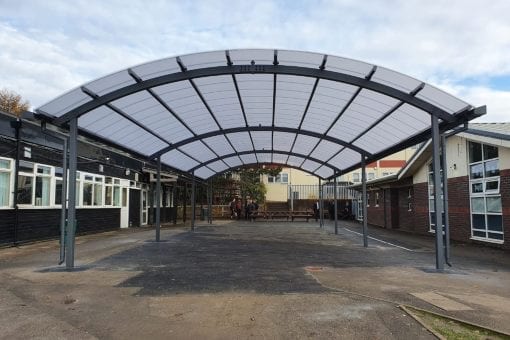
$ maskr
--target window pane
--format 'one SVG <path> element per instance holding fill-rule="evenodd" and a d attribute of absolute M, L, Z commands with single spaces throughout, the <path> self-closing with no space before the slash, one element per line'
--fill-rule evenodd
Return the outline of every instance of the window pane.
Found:
<path fill-rule="evenodd" d="M 0 159 L 0 169 L 10 169 L 10 160 Z"/>
<path fill-rule="evenodd" d="M 471 201 L 471 205 L 472 213 L 485 213 L 485 200 L 483 197 L 480 197 L 476 198 L 472 198 Z"/>
<path fill-rule="evenodd" d="M 38 206 L 49 206 L 50 194 L 50 178 L 48 177 L 36 177 L 35 198 L 35 205 Z"/>
<path fill-rule="evenodd" d="M 88 206 L 92 205 L 92 189 L 93 185 L 90 183 L 83 183 L 83 204 L 84 206 Z"/>
<path fill-rule="evenodd" d="M 489 145 L 483 145 L 484 160 L 492 159 L 494 158 L 498 158 L 498 147 L 493 146 Z"/>
<path fill-rule="evenodd" d="M 497 181 L 487 181 L 485 184 L 486 188 L 484 189 L 487 191 L 494 191 L 499 192 L 499 181 L 495 180 Z"/>
<path fill-rule="evenodd" d="M 353 182 L 359 182 L 360 180 L 360 174 L 358 173 L 353 173 Z"/>
<path fill-rule="evenodd" d="M 478 162 L 482 160 L 482 147 L 480 143 L 469 142 L 469 163 Z"/>
<path fill-rule="evenodd" d="M 113 190 L 113 205 L 116 206 L 120 206 L 120 187 L 114 187 Z"/>
<path fill-rule="evenodd" d="M 94 184 L 94 204 L 95 206 L 99 206 L 103 204 L 102 199 L 103 192 L 103 188 L 101 184 Z"/>
<path fill-rule="evenodd" d="M 368 174 L 367 179 L 370 180 L 374 179 L 375 178 L 375 174 L 371 172 L 369 173 Z"/>
<path fill-rule="evenodd" d="M 483 193 L 483 183 L 481 182 L 477 182 L 479 183 L 472 183 L 471 185 L 472 189 L 472 193 Z"/>
<path fill-rule="evenodd" d="M 429 215 L 430 220 L 430 224 L 431 226 L 435 226 L 435 216 L 436 216 L 435 212 L 430 212 Z"/>
<path fill-rule="evenodd" d="M 58 177 L 63 177 L 63 169 L 59 167 L 56 167 L 55 170 L 55 176 Z"/>
<path fill-rule="evenodd" d="M 112 205 L 112 194 L 113 188 L 110 186 L 106 186 L 105 189 L 105 205 Z"/>
<path fill-rule="evenodd" d="M 9 206 L 10 186 L 10 173 L 8 172 L 0 172 L 0 206 L 3 207 Z"/>
<path fill-rule="evenodd" d="M 499 174 L 499 168 L 498 161 L 497 159 L 495 160 L 485 162 L 485 177 L 489 177 L 498 176 Z"/>
<path fill-rule="evenodd" d="M 58 180 L 57 178 L 55 188 L 55 204 L 62 204 L 62 182 L 63 184 L 62 180 Z"/>
<path fill-rule="evenodd" d="M 112 182 L 112 178 L 110 177 L 105 177 L 105 183 L 107 184 L 111 184 Z"/>
<path fill-rule="evenodd" d="M 487 219 L 488 227 L 487 229 L 493 231 L 503 231 L 502 226 L 502 215 L 487 215 Z"/>
<path fill-rule="evenodd" d="M 432 199 L 429 199 L 429 210 L 430 212 L 434 212 L 435 210 L 434 201 L 436 200 Z"/>
<path fill-rule="evenodd" d="M 51 168 L 46 166 L 38 165 L 37 168 L 37 173 L 40 174 L 50 175 L 51 173 Z"/>
<path fill-rule="evenodd" d="M 32 204 L 32 195 L 33 177 L 32 177 L 20 175 L 18 177 L 18 203 L 21 204 Z"/>
<path fill-rule="evenodd" d="M 501 197 L 487 197 L 487 212 L 492 213 L 501 213 L 502 211 Z"/>
<path fill-rule="evenodd" d="M 486 232 L 482 231 L 473 231 L 473 236 L 480 237 L 481 237 L 485 238 L 486 236 Z"/>
<path fill-rule="evenodd" d="M 485 222 L 485 215 L 479 214 L 474 214 L 472 215 L 473 225 L 473 229 L 486 229 Z"/>
<path fill-rule="evenodd" d="M 268 176 L 268 181 L 269 183 L 273 183 L 274 181 L 274 177 L 272 176 Z"/>
<path fill-rule="evenodd" d="M 128 191 L 127 188 L 122 188 L 122 207 L 126 207 L 127 205 L 127 195 Z"/>
<path fill-rule="evenodd" d="M 470 171 L 471 177 L 472 179 L 483 178 L 483 164 L 476 164 L 470 166 Z"/>
<path fill-rule="evenodd" d="M 495 233 L 488 233 L 488 238 L 489 238 L 497 240 L 503 240 L 503 234 Z"/>

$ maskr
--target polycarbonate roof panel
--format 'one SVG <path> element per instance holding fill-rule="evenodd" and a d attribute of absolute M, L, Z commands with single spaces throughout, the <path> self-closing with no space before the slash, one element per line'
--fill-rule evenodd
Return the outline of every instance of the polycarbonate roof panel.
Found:
<path fill-rule="evenodd" d="M 278 50 L 278 60 L 281 65 L 300 66 L 304 67 L 317 68 L 321 65 L 324 55 L 316 53 L 299 51 L 283 50 Z"/>
<path fill-rule="evenodd" d="M 271 150 L 272 144 L 272 133 L 269 131 L 262 131 L 264 132 L 258 131 L 252 131 L 251 134 L 256 151 L 257 150 Z"/>
<path fill-rule="evenodd" d="M 245 122 L 242 116 L 242 111 L 234 84 L 231 76 L 215 76 L 215 77 L 196 78 L 195 82 L 201 93 L 204 97 L 222 128 L 230 128 L 242 126 L 245 126 Z"/>
<path fill-rule="evenodd" d="M 332 176 L 334 175 L 334 171 L 332 168 L 325 166 L 321 166 L 320 168 L 315 171 L 315 174 L 323 178 L 327 178 Z"/>
<path fill-rule="evenodd" d="M 311 153 L 311 157 L 324 161 L 326 161 L 339 151 L 343 146 L 340 145 L 326 140 L 322 140 L 318 145 L 315 150 Z"/>
<path fill-rule="evenodd" d="M 187 171 L 196 166 L 200 164 L 176 149 L 171 151 L 166 153 L 161 156 L 161 161 L 166 164 L 170 166 L 178 169 L 183 171 Z"/>
<path fill-rule="evenodd" d="M 288 156 L 287 154 L 275 153 L 273 155 L 273 163 L 278 164 L 286 164 L 286 163 Z"/>
<path fill-rule="evenodd" d="M 339 153 L 329 161 L 329 164 L 339 169 L 344 169 L 357 163 L 361 161 L 361 155 L 358 153 L 350 149 L 345 149 Z"/>
<path fill-rule="evenodd" d="M 218 157 L 201 141 L 198 141 L 187 144 L 180 147 L 179 150 L 184 152 L 188 155 L 202 162 L 205 162 Z"/>
<path fill-rule="evenodd" d="M 243 164 L 238 156 L 231 156 L 233 157 L 229 157 L 222 160 L 232 168 L 234 168 L 242 165 Z"/>
<path fill-rule="evenodd" d="M 155 132 L 170 142 L 174 143 L 183 139 L 191 138 L 192 134 L 189 130 L 176 119 L 174 115 L 165 108 L 158 102 L 146 91 L 141 91 L 112 102 L 114 106 L 137 121 Z"/>
<path fill-rule="evenodd" d="M 332 128 L 328 134 L 346 141 L 351 141 L 366 130 L 370 125 L 374 123 L 399 102 L 398 100 L 378 93 L 373 91 L 364 89 L 360 93 Z"/>
<path fill-rule="evenodd" d="M 219 136 L 214 136 L 203 140 L 210 148 L 220 156 L 221 156 L 229 154 L 234 153 L 234 151 L 230 144 L 228 142 L 224 135 L 217 135 Z"/>
<path fill-rule="evenodd" d="M 248 126 L 272 126 L 273 88 L 273 76 L 264 74 L 241 74 L 236 76 L 239 89 L 241 95 L 247 118 Z"/>
<path fill-rule="evenodd" d="M 271 163 L 272 161 L 271 153 L 256 153 L 257 158 L 259 163 Z"/>
<path fill-rule="evenodd" d="M 422 90 L 415 97 L 422 99 L 435 105 L 439 107 L 452 114 L 470 105 L 469 104 L 431 85 L 426 84 Z"/>
<path fill-rule="evenodd" d="M 308 159 L 303 163 L 302 168 L 309 172 L 313 172 L 312 173 L 318 168 L 322 165 L 321 164 L 311 160 Z"/>
<path fill-rule="evenodd" d="M 296 167 L 307 165 L 307 171 L 313 171 L 311 160 L 304 162 L 304 158 L 282 154 L 288 152 L 305 155 L 325 161 L 332 157 L 328 164 L 341 170 L 360 164 L 360 154 L 348 148 L 363 149 L 371 158 L 391 149 L 396 151 L 409 138 L 430 129 L 430 114 L 424 111 L 429 109 L 443 121 L 464 122 L 464 118 L 452 114 L 472 108 L 465 102 L 428 84 L 414 94 L 421 81 L 395 71 L 360 61 L 334 56 L 298 51 L 259 49 L 242 49 L 227 51 L 214 51 L 167 58 L 135 66 L 89 82 L 64 94 L 39 108 L 42 112 L 58 118 L 55 123 L 63 125 L 73 117 L 79 117 L 79 127 L 114 144 L 144 155 L 156 155 L 178 143 L 182 146 L 162 155 L 163 163 L 184 171 L 200 166 L 199 162 L 205 162 L 237 152 L 254 152 L 242 157 L 244 163 L 256 163 L 255 152 L 264 163 L 272 154 L 258 151 L 278 150 L 272 157 L 272 161 Z M 306 131 L 320 135 L 326 134 L 351 145 L 337 155 L 343 146 L 308 135 Z M 242 165 L 238 155 L 212 165 L 218 170 L 224 166 L 235 167 Z M 325 164 L 316 166 L 318 176 L 328 177 L 333 170 Z M 204 178 L 216 172 L 202 165 L 197 171 L 197 176 Z M 409 97 L 413 94 L 428 105 L 415 100 L 411 106 Z M 341 80 L 373 88 L 363 90 Z M 257 128 L 247 133 L 246 128 Z M 325 73 L 319 68 L 325 65 Z"/>
<path fill-rule="evenodd" d="M 374 65 L 357 60 L 340 57 L 328 55 L 327 62 L 325 68 L 326 70 L 331 71 L 352 75 L 358 77 L 365 77 L 372 69 Z"/>
<path fill-rule="evenodd" d="M 98 95 L 103 95 L 109 93 L 126 86 L 136 83 L 136 81 L 131 77 L 127 71 L 123 70 L 106 76 L 85 84 L 85 87 L 90 90 L 94 93 Z"/>
<path fill-rule="evenodd" d="M 235 147 L 235 151 L 240 152 L 248 151 L 253 150 L 253 146 L 252 146 L 250 134 L 247 132 L 239 132 L 237 133 L 227 134 L 226 136 L 231 142 Z"/>
<path fill-rule="evenodd" d="M 218 127 L 212 116 L 198 96 L 196 92 L 188 81 L 186 80 L 154 88 L 154 92 L 164 100 L 173 111 L 179 116 L 181 120 L 197 134 L 201 134 L 213 130 L 217 130 Z"/>
<path fill-rule="evenodd" d="M 212 52 L 207 52 L 191 54 L 181 56 L 180 58 L 185 67 L 189 70 L 210 67 L 219 66 L 223 66 L 227 65 L 227 60 L 225 55 L 225 51 L 210 51 Z"/>
<path fill-rule="evenodd" d="M 380 151 L 387 145 L 395 144 L 398 140 L 408 138 L 423 131 L 429 127 L 430 121 L 430 116 L 425 112 L 407 104 L 404 104 L 398 109 L 365 134 L 357 141 L 353 144 L 373 153 Z"/>
<path fill-rule="evenodd" d="M 92 100 L 92 98 L 81 90 L 81 88 L 76 88 L 72 90 L 43 105 L 38 109 L 51 115 L 58 117 L 74 109 L 79 106 L 84 104 Z"/>
<path fill-rule="evenodd" d="M 137 152 L 146 155 L 150 155 L 155 148 L 159 150 L 169 145 L 150 133 L 138 127 L 138 126 L 106 107 L 100 107 L 92 111 L 79 120 L 78 125 L 81 128 L 93 134 L 110 141 L 124 146 Z"/>
<path fill-rule="evenodd" d="M 228 169 L 229 167 L 221 160 L 217 160 L 219 161 L 212 162 L 207 165 L 208 167 L 216 172 L 221 172 Z"/>
<path fill-rule="evenodd" d="M 145 80 L 169 74 L 180 72 L 180 68 L 176 61 L 176 57 L 167 58 L 154 61 L 135 66 L 130 69 L 143 80 Z"/>
<path fill-rule="evenodd" d="M 278 126 L 297 128 L 299 125 L 312 91 L 313 85 L 316 82 L 314 78 L 295 76 L 277 75 L 276 91 L 275 114 L 275 125 Z"/>
<path fill-rule="evenodd" d="M 216 173 L 209 169 L 209 168 L 205 166 L 199 168 L 194 171 L 195 176 L 200 177 L 198 178 L 206 179 L 215 175 Z"/>
<path fill-rule="evenodd" d="M 410 92 L 417 88 L 422 82 L 416 79 L 395 71 L 382 67 L 378 67 L 371 79 L 376 82 L 392 87 L 396 88 L 404 92 Z"/>
<path fill-rule="evenodd" d="M 242 160 L 244 164 L 252 164 L 257 163 L 257 160 L 255 154 L 243 154 L 245 155 L 241 155 L 240 157 Z"/>
<path fill-rule="evenodd" d="M 278 132 L 274 132 L 273 141 L 273 148 L 274 150 L 283 151 L 289 152 L 296 137 L 296 134 L 292 133 Z"/>
<path fill-rule="evenodd" d="M 294 147 L 292 151 L 296 153 L 305 154 L 309 154 L 319 141 L 319 139 L 315 137 L 313 137 L 306 135 L 304 135 L 298 134 L 296 140 Z"/>
<path fill-rule="evenodd" d="M 338 115 L 352 97 L 358 88 L 354 86 L 322 79 L 319 82 L 307 113 L 303 122 L 302 129 L 313 131 L 320 133 L 325 133 Z"/>

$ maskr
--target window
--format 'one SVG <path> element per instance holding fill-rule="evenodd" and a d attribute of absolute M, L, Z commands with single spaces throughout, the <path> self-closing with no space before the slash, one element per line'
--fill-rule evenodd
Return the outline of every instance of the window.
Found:
<path fill-rule="evenodd" d="M 357 203 L 357 217 L 359 221 L 362 221 L 363 219 L 363 204 L 362 193 L 360 193 L 358 197 Z"/>
<path fill-rule="evenodd" d="M 502 209 L 500 190 L 499 163 L 499 158 L 498 147 L 480 143 L 472 142 L 468 142 L 469 158 L 470 191 L 471 211 L 471 218 L 472 238 L 495 242 L 503 242 Z"/>
<path fill-rule="evenodd" d="M 375 177 L 375 173 L 371 172 L 370 171 L 367 175 L 367 179 L 369 180 L 373 180 Z"/>
<path fill-rule="evenodd" d="M 31 162 L 20 160 L 19 163 L 18 178 L 17 199 L 17 203 L 21 205 L 33 205 L 33 198 L 34 176 L 34 164 Z"/>
<path fill-rule="evenodd" d="M 366 195 L 367 195 L 366 199 L 367 203 L 367 207 L 370 207 L 370 192 L 367 191 Z"/>
<path fill-rule="evenodd" d="M 286 173 L 281 173 L 276 176 L 268 176 L 268 183 L 288 183 L 288 174 Z"/>
<path fill-rule="evenodd" d="M 103 195 L 104 177 L 100 176 L 95 176 L 91 174 L 83 173 L 81 177 L 82 179 L 82 206 L 103 206 Z"/>
<path fill-rule="evenodd" d="M 432 163 L 429 163 L 428 168 L 428 183 L 429 205 L 429 232 L 435 232 L 436 228 L 435 221 L 436 216 L 435 207 L 435 191 L 433 175 L 434 175 L 433 171 L 433 167 Z M 440 199 L 443 200 L 443 193 L 442 189 L 443 185 L 442 176 L 442 169 L 440 169 L 441 186 L 440 190 Z M 441 203 L 442 209 L 442 226 L 444 229 L 445 218 L 443 205 Z"/>
<path fill-rule="evenodd" d="M 408 211 L 412 211 L 412 188 L 408 188 L 408 193 L 407 200 L 408 198 L 407 203 Z"/>
<path fill-rule="evenodd" d="M 11 205 L 10 198 L 11 200 L 11 182 L 12 174 L 13 160 L 4 158 L 0 158 L 0 208 L 10 207 Z"/>
<path fill-rule="evenodd" d="M 379 205 L 379 192 L 376 192 L 375 195 L 375 206 L 378 207 Z"/>
<path fill-rule="evenodd" d="M 105 200 L 104 205 L 107 206 L 112 206 L 119 207 L 120 205 L 120 179 L 118 179 L 110 177 L 105 177 L 104 180 Z M 97 182 L 96 185 L 97 187 Z"/>
<path fill-rule="evenodd" d="M 55 202 L 53 202 L 57 205 L 62 205 L 63 189 L 63 170 L 64 169 L 56 167 L 54 171 L 55 178 L 54 197 Z"/>
<path fill-rule="evenodd" d="M 353 178 L 353 182 L 360 182 L 360 174 L 358 173 L 354 173 L 352 174 Z"/>
<path fill-rule="evenodd" d="M 35 206 L 50 206 L 51 178 L 52 180 L 52 167 L 41 165 L 36 165 L 35 191 Z"/>
<path fill-rule="evenodd" d="M 172 188 L 167 187 L 166 189 L 165 196 L 165 207 L 173 207 L 173 195 Z"/>

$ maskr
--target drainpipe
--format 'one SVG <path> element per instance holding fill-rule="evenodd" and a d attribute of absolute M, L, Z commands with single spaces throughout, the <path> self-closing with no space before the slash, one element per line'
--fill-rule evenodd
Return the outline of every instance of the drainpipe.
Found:
<path fill-rule="evenodd" d="M 16 149 L 15 165 L 14 180 L 14 196 L 13 203 L 15 211 L 14 236 L 13 245 L 16 246 L 18 245 L 18 236 L 19 218 L 18 195 L 18 189 L 19 165 L 21 153 L 20 132 L 22 126 L 22 122 L 20 118 L 17 118 L 16 121 L 11 121 L 11 127 L 15 129 Z"/>

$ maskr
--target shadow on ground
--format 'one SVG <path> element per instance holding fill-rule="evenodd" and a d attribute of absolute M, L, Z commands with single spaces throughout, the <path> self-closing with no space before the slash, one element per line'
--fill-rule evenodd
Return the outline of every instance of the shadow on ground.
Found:
<path fill-rule="evenodd" d="M 358 267 L 387 266 L 395 264 L 391 256 L 380 260 L 376 257 L 362 254 L 359 247 L 346 247 L 339 245 L 328 245 L 306 241 L 306 232 L 294 238 L 275 235 L 266 235 L 266 239 L 251 238 L 243 231 L 236 235 L 210 228 L 204 228 L 199 231 L 183 233 L 170 237 L 159 243 L 146 242 L 138 246 L 103 259 L 91 265 L 97 270 L 134 270 L 142 273 L 122 282 L 120 287 L 140 287 L 138 295 L 160 295 L 182 293 L 232 292 L 236 291 L 272 294 L 295 293 L 316 293 L 329 291 L 307 273 L 306 266 L 349 267 L 354 266 Z"/>

